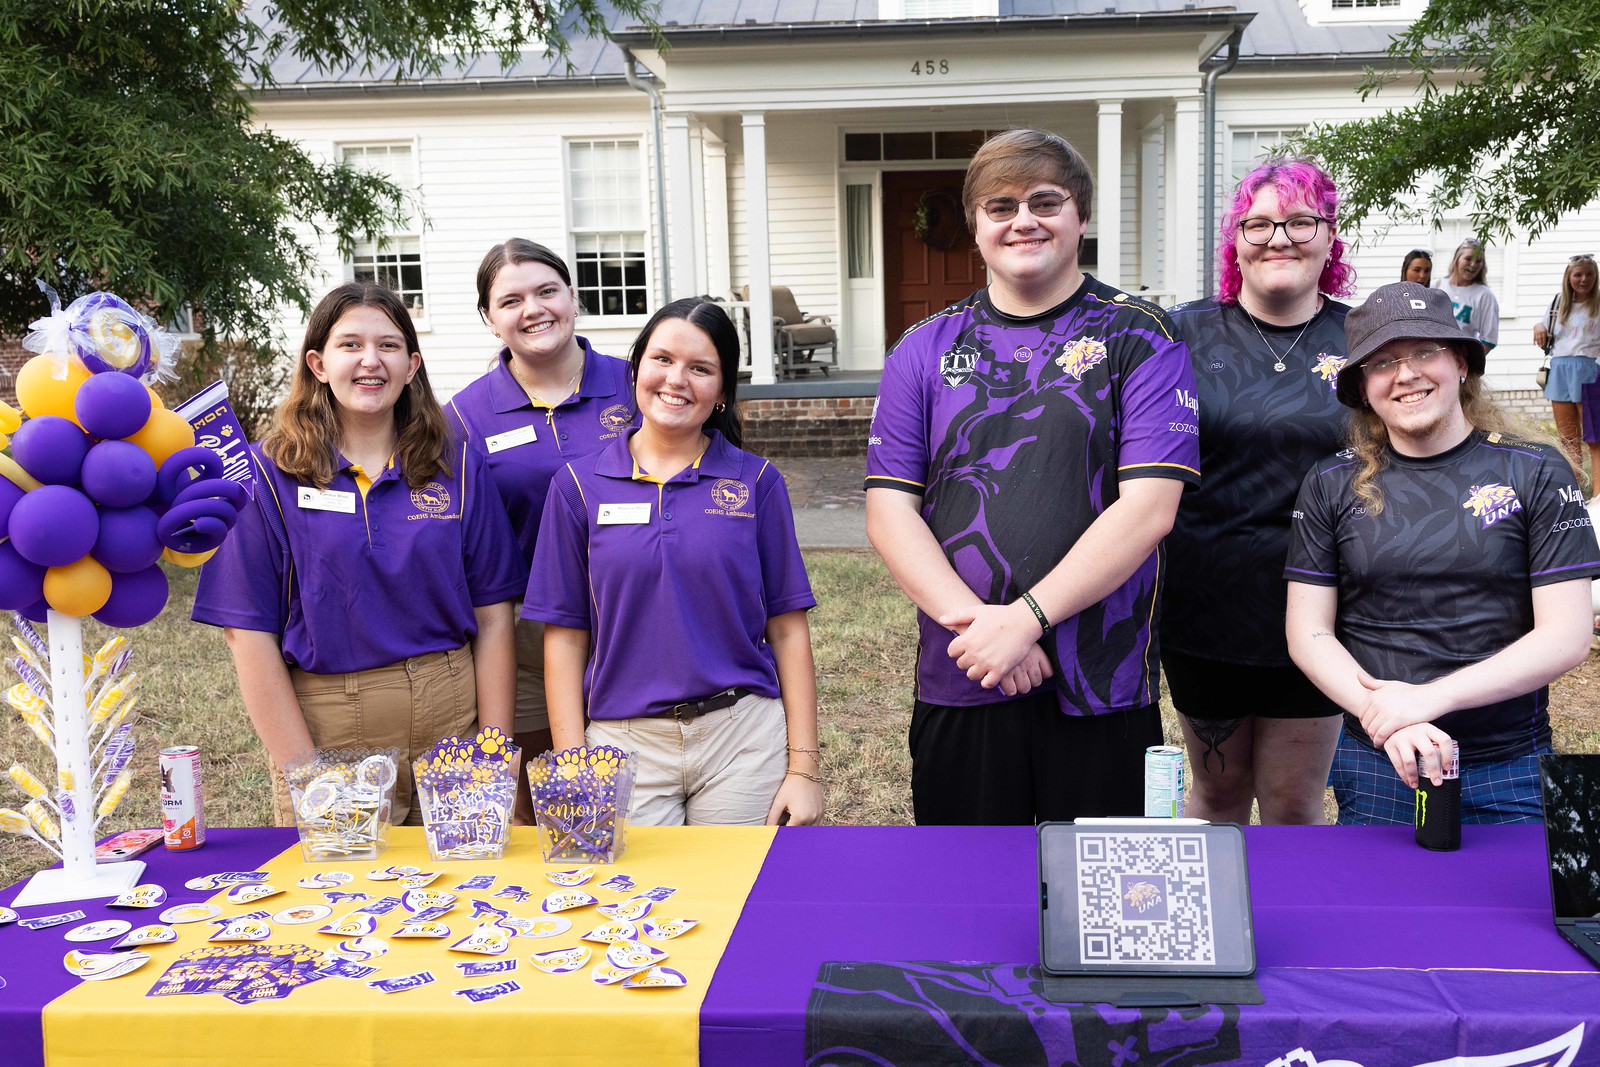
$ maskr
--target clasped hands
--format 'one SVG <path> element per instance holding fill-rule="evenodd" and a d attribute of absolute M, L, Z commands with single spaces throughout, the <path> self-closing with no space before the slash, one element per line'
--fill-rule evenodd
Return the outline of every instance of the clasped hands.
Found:
<path fill-rule="evenodd" d="M 986 689 L 999 688 L 1007 697 L 1026 694 L 1054 675 L 1048 658 L 1039 644 L 1041 628 L 1029 609 L 1019 600 L 1008 606 L 980 604 L 939 616 L 937 622 L 957 634 L 948 647 L 948 654 L 967 675 Z"/>
<path fill-rule="evenodd" d="M 1386 752 L 1397 772 L 1411 789 L 1418 786 L 1419 766 L 1436 786 L 1442 782 L 1444 755 L 1453 739 L 1432 721 L 1450 710 L 1438 697 L 1431 686 L 1376 679 L 1358 667 L 1357 678 L 1368 693 L 1368 701 L 1356 715 L 1371 741 Z"/>

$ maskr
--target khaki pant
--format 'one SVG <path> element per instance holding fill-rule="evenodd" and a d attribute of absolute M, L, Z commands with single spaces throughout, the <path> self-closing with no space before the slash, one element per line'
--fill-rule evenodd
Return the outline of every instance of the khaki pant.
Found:
<path fill-rule="evenodd" d="M 628 820 L 639 825 L 763 825 L 787 770 L 787 723 L 781 700 L 750 694 L 728 708 L 682 722 L 669 717 L 592 721 L 586 731 L 586 745 L 613 745 L 632 754 L 636 776 Z"/>
<path fill-rule="evenodd" d="M 412 762 L 442 738 L 453 735 L 466 739 L 477 734 L 475 677 L 470 645 L 457 650 L 430 654 L 380 668 L 340 675 L 317 675 L 291 669 L 291 677 L 313 744 L 319 749 L 364 748 L 399 748 L 400 756 L 391 820 L 395 824 L 421 825 L 423 812 L 412 804 L 414 788 Z M 274 816 L 279 825 L 293 826 L 294 820 L 287 783 L 274 772 Z"/>

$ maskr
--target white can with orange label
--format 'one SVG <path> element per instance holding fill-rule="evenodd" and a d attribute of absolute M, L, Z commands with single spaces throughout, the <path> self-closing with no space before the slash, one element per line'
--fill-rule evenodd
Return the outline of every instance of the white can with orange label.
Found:
<path fill-rule="evenodd" d="M 202 775 L 199 747 L 193 746 L 176 746 L 162 749 L 159 754 L 162 817 L 166 849 L 174 851 L 192 850 L 203 845 L 205 838 Z"/>

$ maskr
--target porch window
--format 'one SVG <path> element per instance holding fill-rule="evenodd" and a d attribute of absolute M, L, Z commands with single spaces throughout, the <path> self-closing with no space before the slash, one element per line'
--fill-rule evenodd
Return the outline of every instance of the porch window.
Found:
<path fill-rule="evenodd" d="M 1224 196 L 1229 195 L 1236 184 L 1247 174 L 1270 155 L 1275 147 L 1300 132 L 1300 126 L 1268 129 L 1237 129 L 1232 131 L 1231 144 L 1229 189 L 1224 192 Z"/>
<path fill-rule="evenodd" d="M 339 147 L 341 159 L 353 169 L 382 174 L 401 188 L 411 209 L 399 226 L 370 240 L 359 242 L 345 265 L 345 276 L 351 280 L 381 284 L 399 294 L 415 319 L 424 319 L 426 306 L 425 276 L 420 228 L 420 194 L 414 145 L 410 143 L 381 143 L 377 144 L 344 144 Z"/>
<path fill-rule="evenodd" d="M 848 262 L 848 274 L 851 279 L 870 278 L 874 276 L 872 198 L 873 186 L 869 184 L 846 185 L 847 258 Z"/>
<path fill-rule="evenodd" d="M 584 313 L 609 316 L 647 314 L 649 303 L 647 233 L 641 144 L 637 139 L 574 141 L 568 143 L 568 172 L 572 251 L 576 286 Z"/>

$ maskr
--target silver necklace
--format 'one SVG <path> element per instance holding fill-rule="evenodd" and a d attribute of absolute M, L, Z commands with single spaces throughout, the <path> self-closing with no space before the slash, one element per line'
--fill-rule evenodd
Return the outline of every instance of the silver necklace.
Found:
<path fill-rule="evenodd" d="M 1266 339 L 1256 319 L 1240 303 L 1240 308 L 1254 327 L 1262 343 L 1274 357 L 1274 370 L 1279 373 L 1286 371 L 1287 367 L 1285 361 L 1292 352 L 1316 315 L 1306 321 L 1287 350 L 1280 356 Z"/>

